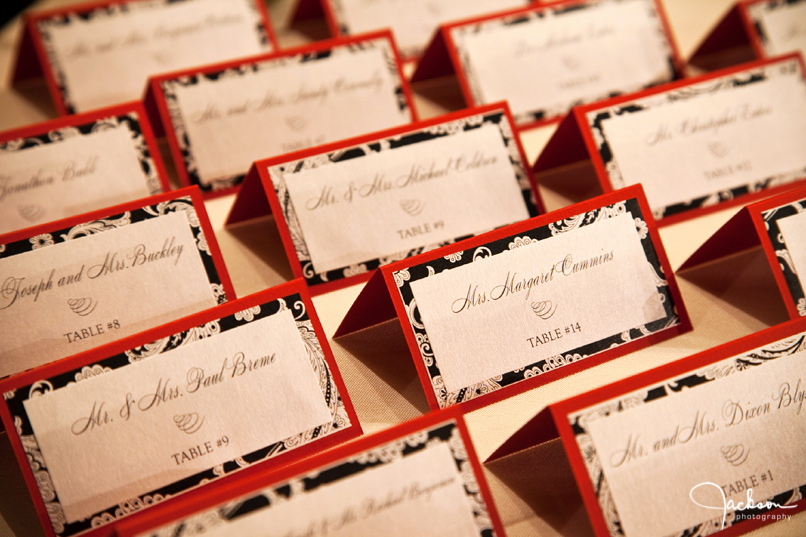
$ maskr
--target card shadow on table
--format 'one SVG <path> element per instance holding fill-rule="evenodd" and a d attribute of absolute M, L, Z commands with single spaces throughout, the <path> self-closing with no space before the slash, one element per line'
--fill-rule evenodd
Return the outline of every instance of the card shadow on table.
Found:
<path fill-rule="evenodd" d="M 370 433 L 417 417 L 429 412 L 429 407 L 401 327 L 396 318 L 329 341 L 365 433 Z"/>
<path fill-rule="evenodd" d="M 602 195 L 603 191 L 596 174 L 595 168 L 590 160 L 585 160 L 541 172 L 534 176 L 547 210 L 552 211 Z"/>
<path fill-rule="evenodd" d="M 556 438 L 486 463 L 483 466 L 492 496 L 509 537 L 537 535 L 544 537 L 590 537 L 594 535 L 560 438 Z"/>
<path fill-rule="evenodd" d="M 0 435 L 0 485 L 0 535 L 6 535 L 9 529 L 12 535 L 36 537 L 44 536 L 33 504 L 7 434 L 3 432 Z"/>
<path fill-rule="evenodd" d="M 705 264 L 680 271 L 677 276 L 683 279 L 722 301 L 768 326 L 773 326 L 788 320 L 788 315 L 773 274 L 762 249 L 758 247 L 743 251 Z"/>
<path fill-rule="evenodd" d="M 216 231 L 216 237 L 222 252 L 226 266 L 235 287 L 237 295 L 242 297 L 295 279 L 273 216 L 266 216 L 225 227 Z"/>

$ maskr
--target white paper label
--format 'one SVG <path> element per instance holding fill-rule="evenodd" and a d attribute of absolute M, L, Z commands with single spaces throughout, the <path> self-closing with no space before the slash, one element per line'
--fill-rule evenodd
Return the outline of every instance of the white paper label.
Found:
<path fill-rule="evenodd" d="M 806 466 L 802 463 L 806 449 L 806 408 L 803 403 L 806 396 L 806 362 L 802 356 L 779 358 L 741 372 L 735 372 L 708 383 L 618 412 L 610 412 L 587 422 L 586 426 L 596 450 L 624 532 L 626 536 L 658 537 L 677 534 L 706 521 L 715 521 L 716 530 L 722 528 L 723 516 L 739 505 L 736 515 L 746 514 L 748 499 L 760 504 L 777 494 L 802 486 L 806 481 Z M 780 509 L 775 514 L 786 515 L 786 509 Z"/>
<path fill-rule="evenodd" d="M 256 72 L 250 71 L 212 81 L 202 78 L 198 84 L 187 86 L 177 84 L 172 89 L 176 95 L 200 181 L 205 186 L 214 180 L 245 173 L 251 163 L 256 160 L 294 151 L 336 140 L 404 124 L 410 121 L 409 109 L 400 109 L 396 92 L 400 80 L 388 70 L 386 41 L 374 47 L 348 50 L 344 47 L 334 48 L 331 57 L 308 61 L 275 61 Z"/>
<path fill-rule="evenodd" d="M 515 116 L 541 111 L 547 116 L 563 115 L 572 105 L 602 99 L 614 92 L 635 91 L 649 84 L 670 79 L 669 48 L 657 17 L 652 15 L 653 5 L 646 0 L 627 0 L 619 2 L 607 1 L 578 10 L 532 18 L 527 22 L 509 25 L 489 24 L 477 32 L 470 26 L 453 30 L 453 38 L 466 61 L 465 70 L 477 105 L 507 99 Z"/>
<path fill-rule="evenodd" d="M 445 535 L 476 535 L 480 532 L 473 519 L 473 508 L 468 499 L 453 456 L 447 443 L 439 442 L 421 451 L 328 485 L 323 485 L 310 492 L 296 492 L 291 500 L 256 511 L 207 529 L 204 534 L 209 537 L 223 537 L 233 535 L 244 537 L 372 537 L 379 535 L 391 537 L 408 537 L 414 535 L 426 537 L 441 537 Z"/>
<path fill-rule="evenodd" d="M 545 240 L 530 243 L 411 283 L 411 289 L 447 391 L 452 392 L 502 374 L 662 318 L 666 315 L 654 272 L 643 250 L 633 216 L 628 212 Z"/>
<path fill-rule="evenodd" d="M 68 522 L 76 521 L 109 507 L 329 422 L 331 415 L 289 309 L 276 314 L 173 350 L 168 355 L 149 358 L 23 402 Z"/>
<path fill-rule="evenodd" d="M 261 43 L 257 27 L 260 20 L 253 0 L 226 1 L 212 0 L 194 0 L 178 2 L 127 2 L 127 12 L 118 11 L 111 16 L 97 12 L 88 19 L 71 16 L 68 24 L 42 22 L 39 27 L 47 34 L 58 72 L 64 77 L 69 101 L 78 112 L 142 98 L 149 75 L 270 51 L 270 46 Z"/>
<path fill-rule="evenodd" d="M 145 176 L 138 158 L 138 150 L 133 144 L 132 133 L 124 123 L 116 127 L 96 131 L 89 134 L 72 136 L 60 141 L 14 151 L 0 152 L 0 234 L 139 198 L 155 193 L 148 190 Z"/>
<path fill-rule="evenodd" d="M 777 220 L 778 225 L 792 263 L 795 272 L 798 276 L 801 288 L 805 290 L 804 283 L 806 280 L 806 213 L 801 212 L 791 216 Z"/>
<path fill-rule="evenodd" d="M 736 87 L 723 81 L 709 81 L 701 86 L 715 88 L 697 94 L 692 87 L 682 90 L 694 96 L 674 100 L 633 113 L 616 115 L 600 123 L 623 181 L 629 185 L 641 182 L 653 210 L 683 202 L 806 168 L 806 157 L 803 152 L 806 142 L 806 87 L 801 72 L 797 70 L 774 76 L 767 80 Z"/>
<path fill-rule="evenodd" d="M 297 172 L 284 176 L 314 269 L 320 273 L 466 235 L 474 234 L 528 218 L 529 214 L 509 156 L 509 152 L 496 125 L 489 124 L 481 128 Z"/>
<path fill-rule="evenodd" d="M 47 363 L 216 305 L 211 286 L 185 213 L 180 211 L 61 243 L 53 244 L 0 260 L 0 321 L 5 333 L 14 336 L 0 338 L 0 377 Z M 32 239 L 44 244 L 53 238 L 40 235 Z"/>
<path fill-rule="evenodd" d="M 798 2 L 764 2 L 747 5 L 747 9 L 752 17 L 762 27 L 766 40 L 761 40 L 767 56 L 771 57 L 793 52 L 799 52 L 806 58 L 806 1 L 802 0 Z"/>
<path fill-rule="evenodd" d="M 403 56 L 420 55 L 439 25 L 447 22 L 498 11 L 526 6 L 529 0 L 336 0 L 332 0 L 336 16 L 349 30 L 351 35 L 390 27 Z"/>

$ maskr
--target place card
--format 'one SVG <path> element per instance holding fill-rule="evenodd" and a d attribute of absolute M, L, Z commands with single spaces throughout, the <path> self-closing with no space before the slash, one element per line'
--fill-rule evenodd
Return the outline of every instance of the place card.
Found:
<path fill-rule="evenodd" d="M 0 338 L 0 378 L 27 370 L 217 305 L 235 296 L 199 193 L 195 188 L 176 191 L 107 208 L 0 236 L 0 323 L 9 337 Z"/>
<path fill-rule="evenodd" d="M 6 380 L 2 385 L 5 400 L 0 410 L 42 524 L 50 536 L 110 535 L 118 520 L 200 487 L 214 487 L 214 481 L 246 468 L 276 468 L 361 434 L 361 429 L 303 281 L 290 282 Z"/>
<path fill-rule="evenodd" d="M 559 120 L 575 105 L 597 101 L 623 93 L 627 93 L 670 81 L 682 75 L 682 67 L 661 6 L 654 0 L 569 0 L 477 18 L 473 20 L 449 23 L 441 27 L 422 57 L 412 78 L 412 82 L 453 74 L 457 77 L 467 106 L 480 105 L 502 100 L 508 100 L 517 126 L 524 128 Z"/>
<path fill-rule="evenodd" d="M 165 130 L 182 184 L 199 186 L 203 193 L 228 193 L 241 182 L 253 161 L 295 151 L 349 137 L 409 123 L 416 119 L 408 86 L 400 70 L 400 64 L 390 32 L 386 31 L 347 39 L 321 42 L 273 54 L 160 75 L 151 79 L 146 100 L 146 110 L 158 117 Z"/>
<path fill-rule="evenodd" d="M 465 403 L 467 408 L 479 407 L 690 330 L 690 324 L 679 291 L 640 187 L 634 186 L 380 268 L 366 285 L 337 330 L 335 338 L 396 317 L 400 322 L 427 398 L 432 409 Z"/>
<path fill-rule="evenodd" d="M 377 267 L 449 244 L 476 234 L 535 216 L 543 210 L 505 102 L 482 108 L 473 109 L 254 163 L 233 205 L 227 224 L 273 213 L 295 276 L 304 278 L 315 294 L 367 280 Z"/>
<path fill-rule="evenodd" d="M 85 111 L 140 99 L 148 77 L 157 73 L 271 51 L 277 48 L 264 3 L 256 0 L 231 0 L 227 2 L 216 0 L 123 0 L 112 3 L 104 0 L 45 11 L 26 13 L 13 76 L 15 83 L 44 75 L 57 111 L 62 115 Z"/>
<path fill-rule="evenodd" d="M 806 319 L 777 326 L 650 371 L 549 406 L 508 439 L 488 460 L 493 460 L 520 451 L 559 434 L 596 536 L 657 537 L 670 535 L 743 534 L 770 522 L 785 521 L 805 508 L 806 471 L 801 458 L 806 448 L 806 423 L 803 418 L 806 387 Z"/>
<path fill-rule="evenodd" d="M 440 24 L 512 8 L 523 7 L 529 4 L 531 0 L 348 0 L 299 0 L 294 11 L 293 21 L 325 18 L 332 35 L 337 36 L 350 35 L 387 28 L 391 28 L 403 60 L 415 59 L 421 55 L 433 33 L 437 30 Z"/>
<path fill-rule="evenodd" d="M 578 107 L 562 122 L 533 167 L 538 183 L 543 173 L 573 162 L 591 159 L 604 192 L 641 182 L 656 220 L 663 226 L 775 193 L 806 177 L 806 155 L 801 149 L 806 146 L 806 83 L 803 60 L 799 55 L 793 54 L 780 58 L 756 62 L 602 102 Z"/>
<path fill-rule="evenodd" d="M 761 246 L 777 285 L 776 291 L 780 294 L 792 319 L 806 316 L 806 266 L 806 186 L 787 191 L 780 195 L 753 203 L 741 209 L 699 248 L 678 270 L 683 270 L 719 259 L 742 251 Z"/>
<path fill-rule="evenodd" d="M 156 508 L 121 524 L 117 534 L 124 537 L 205 535 L 209 537 L 266 535 L 266 528 L 271 528 L 273 536 L 352 536 L 365 535 L 441 537 L 447 535 L 490 537 L 505 535 L 461 414 L 454 409 L 430 414 L 356 441 L 277 472 L 250 476 L 224 489 L 206 488 L 184 500 Z"/>
<path fill-rule="evenodd" d="M 689 62 L 698 67 L 709 69 L 724 67 L 750 60 L 767 58 L 798 51 L 806 56 L 806 0 L 743 0 L 735 3 L 694 52 Z"/>
<path fill-rule="evenodd" d="M 0 133 L 0 234 L 20 229 L 170 190 L 164 166 L 146 115 L 138 102 L 87 114 L 81 114 Z"/>

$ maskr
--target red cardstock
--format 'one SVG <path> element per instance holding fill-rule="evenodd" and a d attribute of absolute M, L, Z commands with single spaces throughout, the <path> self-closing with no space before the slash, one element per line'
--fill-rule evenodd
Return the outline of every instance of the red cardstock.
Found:
<path fill-rule="evenodd" d="M 589 160 L 594 167 L 599 185 L 604 193 L 613 191 L 614 187 L 608 175 L 606 165 L 597 148 L 596 138 L 585 116 L 594 111 L 604 111 L 612 108 L 621 107 L 630 102 L 644 98 L 678 90 L 700 83 L 749 71 L 761 67 L 789 61 L 795 59 L 800 62 L 802 72 L 806 75 L 803 59 L 797 53 L 784 56 L 767 60 L 762 60 L 674 82 L 639 92 L 610 99 L 596 103 L 575 107 L 561 122 L 533 166 L 533 172 L 538 183 L 543 174 L 571 164 Z M 720 197 L 719 203 L 706 203 L 704 199 L 700 201 L 700 206 L 692 205 L 658 219 L 657 223 L 661 227 L 683 221 L 782 192 L 793 187 L 791 183 L 781 185 L 733 193 L 729 196 Z"/>
<path fill-rule="evenodd" d="M 779 233 L 777 224 L 772 223 L 780 216 L 773 213 L 766 217 L 764 213 L 776 209 L 782 209 L 786 206 L 793 205 L 790 212 L 796 211 L 795 203 L 802 207 L 806 202 L 806 187 L 800 187 L 785 192 L 777 196 L 761 200 L 744 207 L 729 220 L 688 258 L 678 270 L 683 270 L 707 263 L 753 248 L 761 246 L 790 318 L 797 319 L 805 315 L 804 305 L 798 308 L 795 292 L 803 299 L 797 275 L 783 258 L 777 254 L 783 245 L 773 243 L 773 239 Z"/>
<path fill-rule="evenodd" d="M 52 19 L 58 20 L 72 14 L 85 14 L 100 8 L 113 7 L 144 0 L 100 0 L 70 6 L 40 11 L 23 13 L 23 29 L 17 48 L 16 57 L 11 80 L 15 84 L 44 76 L 52 99 L 59 115 L 65 115 L 74 113 L 65 100 L 65 90 L 62 85 L 59 74 L 53 68 L 48 56 L 48 48 L 42 36 L 37 27 L 41 21 Z M 255 0 L 255 5 L 260 15 L 263 30 L 269 42 L 275 50 L 279 48 L 277 40 L 264 2 Z"/>
<path fill-rule="evenodd" d="M 603 513 L 597 493 L 603 489 L 603 474 L 598 476 L 600 480 L 594 483 L 585 461 L 590 458 L 591 452 L 582 452 L 569 417 L 579 411 L 633 392 L 652 388 L 653 397 L 680 392 L 679 398 L 703 380 L 700 375 L 686 375 L 733 356 L 740 356 L 760 347 L 780 341 L 806 331 L 806 318 L 787 322 L 620 381 L 550 405 L 539 413 L 505 441 L 484 463 L 493 461 L 557 438 L 561 439 L 596 537 L 610 537 L 611 513 Z M 772 522 L 762 517 L 755 517 L 727 527 L 716 534 L 727 537 L 744 534 Z M 794 353 L 803 347 L 802 337 L 793 347 L 771 350 L 769 355 L 762 353 L 767 359 Z M 801 499 L 793 504 L 795 508 L 779 509 L 771 512 L 793 515 L 806 509 L 806 502 Z M 713 518 L 721 518 L 721 512 L 715 511 Z M 677 533 L 681 529 L 669 528 L 670 533 Z M 752 370 L 755 363 L 745 366 Z M 736 368 L 741 372 L 741 366 L 737 363 Z M 758 503 L 762 498 L 755 498 Z"/>
<path fill-rule="evenodd" d="M 495 507 L 485 478 L 462 415 L 457 409 L 448 409 L 432 413 L 361 438 L 311 458 L 273 472 L 264 472 L 249 474 L 244 473 L 233 479 L 224 479 L 214 487 L 205 487 L 187 494 L 181 501 L 170 502 L 124 521 L 116 530 L 119 537 L 132 537 L 168 524 L 179 522 L 183 519 L 216 507 L 220 504 L 247 498 L 273 486 L 278 486 L 294 478 L 315 474 L 324 474 L 322 470 L 347 459 L 354 460 L 364 453 L 393 442 L 402 442 L 407 438 L 443 426 L 455 426 L 466 449 L 469 467 L 478 484 L 479 499 L 484 503 L 494 535 L 504 536 L 503 527 Z"/>
<path fill-rule="evenodd" d="M 295 278 L 306 278 L 306 272 L 298 257 L 290 229 L 275 188 L 267 168 L 319 155 L 323 155 L 358 146 L 362 146 L 383 140 L 414 134 L 444 123 L 501 110 L 514 131 L 514 126 L 508 106 L 505 102 L 453 113 L 395 128 L 341 141 L 255 162 L 251 167 L 241 186 L 227 219 L 227 226 L 251 219 L 273 214 Z M 315 295 L 367 281 L 375 271 L 368 271 L 356 275 L 316 284 L 311 284 L 311 293 Z M 541 214 L 545 212 L 538 190 L 530 171 L 527 167 L 534 202 L 531 208 Z M 512 139 L 517 146 L 522 162 L 526 163 L 526 157 L 518 136 Z"/>
<path fill-rule="evenodd" d="M 506 21 L 515 20 L 525 15 L 538 14 L 588 4 L 595 4 L 600 0 L 561 0 L 492 14 L 450 23 L 440 26 L 422 56 L 411 79 L 411 83 L 452 75 L 456 77 L 466 106 L 478 106 L 486 103 L 477 103 L 470 88 L 467 74 L 464 70 L 460 58 L 461 54 L 451 36 L 451 29 L 475 25 L 496 20 Z M 674 78 L 679 78 L 685 75 L 685 67 L 675 44 L 664 9 L 658 0 L 652 0 L 671 51 L 670 61 L 674 71 Z M 531 121 L 519 125 L 519 129 L 527 129 L 556 123 L 562 120 L 563 116 L 535 118 Z"/>
<path fill-rule="evenodd" d="M 178 131 L 172 119 L 165 93 L 162 87 L 163 82 L 189 77 L 198 77 L 235 68 L 249 69 L 250 65 L 274 60 L 278 61 L 298 55 L 316 56 L 338 47 L 358 46 L 361 42 L 380 39 L 388 39 L 395 58 L 396 69 L 400 82 L 401 93 L 400 98 L 408 107 L 411 121 L 417 121 L 417 116 L 413 104 L 413 98 L 409 87 L 403 74 L 399 56 L 390 32 L 386 30 L 352 37 L 328 40 L 271 53 L 179 71 L 161 74 L 150 79 L 144 98 L 145 107 L 158 136 L 166 135 L 178 173 L 180 182 L 184 186 L 199 185 L 200 181 L 192 173 L 187 165 L 180 142 L 180 137 L 186 137 L 184 131 Z M 202 192 L 206 198 L 218 197 L 236 192 L 240 184 L 219 189 L 206 189 Z M 243 170 L 244 178 L 248 170 Z"/>
<path fill-rule="evenodd" d="M 640 186 L 636 185 L 481 235 L 382 267 L 374 273 L 342 321 L 334 336 L 339 337 L 397 318 L 402 328 L 430 407 L 435 409 L 460 403 L 466 412 L 498 401 L 590 367 L 600 364 L 691 330 L 691 324 L 657 229 Z M 444 400 L 438 399 L 429 369 L 439 362 L 439 356 L 431 356 L 431 364 L 426 364 L 421 353 L 421 341 L 428 342 L 427 334 L 415 333 L 412 324 L 418 316 L 416 311 L 409 311 L 401 296 L 396 280 L 396 272 L 440 260 L 447 260 L 456 253 L 460 257 L 479 248 L 489 251 L 488 245 L 503 239 L 510 239 L 519 234 L 565 222 L 579 222 L 574 217 L 621 202 L 631 203 L 641 212 L 647 227 L 647 236 L 656 253 L 658 268 L 665 276 L 670 300 L 677 318 L 675 323 L 673 314 L 662 328 L 594 352 L 582 359 L 546 368 L 538 374 L 501 382 L 499 387 L 467 387 L 457 401 L 449 400 L 444 387 L 439 391 Z M 517 369 L 522 374 L 534 364 Z M 581 352 L 568 349 L 564 353 Z M 402 280 L 409 280 L 405 274 Z"/>
<path fill-rule="evenodd" d="M 738 0 L 724 15 L 697 47 L 687 62 L 693 65 L 708 70 L 726 67 L 758 59 L 765 59 L 771 56 L 766 53 L 763 41 L 755 22 L 749 12 L 749 6 L 762 3 L 772 3 L 776 0 Z"/>
<path fill-rule="evenodd" d="M 59 388 L 57 377 L 107 367 L 127 367 L 114 361 L 128 351 L 135 352 L 145 351 L 144 359 L 151 355 L 146 346 L 158 341 L 177 341 L 184 334 L 191 342 L 196 338 L 207 340 L 225 333 L 227 327 L 220 327 L 216 333 L 199 337 L 193 335 L 197 326 L 204 330 L 208 324 L 227 317 L 229 321 L 253 321 L 243 313 L 261 314 L 256 306 L 265 306 L 277 302 L 291 308 L 299 320 L 304 314 L 312 324 L 332 381 L 351 424 L 325 436 L 314 436 L 308 441 L 286 450 L 274 446 L 270 449 L 263 448 L 251 454 L 239 453 L 238 458 L 245 457 L 249 465 L 226 463 L 221 474 L 210 475 L 211 469 L 181 480 L 183 489 L 170 495 L 192 498 L 217 494 L 218 489 L 225 489 L 236 480 L 275 471 L 297 461 L 361 435 L 361 427 L 307 289 L 301 279 L 289 282 L 168 323 L 164 325 L 0 381 L 4 393 L 26 388 L 33 385 L 32 390 L 53 383 Z M 39 486 L 47 467 L 32 459 L 31 442 L 36 442 L 35 436 L 19 436 L 7 397 L 0 406 L 0 413 L 16 456 L 46 536 L 64 535 L 63 531 L 56 533 L 51 525 L 51 516 L 59 504 L 52 505 L 53 498 L 43 499 Z M 89 520 L 75 522 L 71 535 L 110 536 L 116 531 L 118 522 L 131 512 L 122 516 L 111 514 L 113 520 L 99 527 L 90 527 Z M 118 497 L 103 515 L 116 512 Z M 145 505 L 153 493 L 149 493 L 139 500 Z M 178 482 L 163 484 L 165 488 L 178 486 Z M 198 476 L 198 482 L 190 485 L 186 482 Z M 174 346 L 170 343 L 164 351 L 170 353 Z M 228 329 L 235 330 L 246 325 L 240 324 Z M 173 499 L 166 504 L 172 507 L 177 500 Z M 255 417 L 271 421 L 271 416 Z M 59 523 L 58 515 L 54 515 L 54 524 Z M 188 445 L 196 440 L 189 436 Z M 202 345 L 196 341 L 191 345 Z"/>

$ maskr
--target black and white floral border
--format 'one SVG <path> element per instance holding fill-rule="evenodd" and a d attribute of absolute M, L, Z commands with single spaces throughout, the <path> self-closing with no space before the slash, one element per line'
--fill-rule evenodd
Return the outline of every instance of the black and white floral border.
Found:
<path fill-rule="evenodd" d="M 596 145 L 612 187 L 618 189 L 627 186 L 604 130 L 603 124 L 610 119 L 626 114 L 631 114 L 673 104 L 703 95 L 732 91 L 745 86 L 788 76 L 803 77 L 798 61 L 794 59 L 789 61 L 771 64 L 710 80 L 602 109 L 595 110 L 586 114 L 586 119 L 593 134 Z M 792 182 L 806 176 L 806 167 L 765 178 L 752 183 L 663 207 L 652 207 L 653 216 L 657 220 L 691 210 L 715 205 L 748 194 L 756 193 L 776 186 Z"/>
<path fill-rule="evenodd" d="M 668 382 L 649 387 L 591 407 L 567 416 L 595 492 L 609 532 L 612 537 L 624 537 L 620 518 L 595 445 L 588 431 L 589 423 L 668 397 L 674 397 L 678 394 L 732 375 L 741 373 L 778 359 L 806 352 L 806 331 L 741 355 L 722 360 Z M 719 517 L 673 534 L 674 537 L 686 537 L 698 535 L 709 535 L 722 529 L 723 519 Z M 770 511 L 773 507 L 764 508 L 762 499 L 756 499 L 760 507 L 740 512 L 742 516 L 737 522 L 735 509 L 728 511 L 724 523 L 727 527 Z M 806 483 L 797 488 L 777 495 L 769 500 L 780 505 L 794 504 L 806 495 Z"/>
<path fill-rule="evenodd" d="M 133 13 L 163 7 L 168 4 L 191 1 L 193 0 L 140 0 L 123 3 L 113 3 L 105 6 L 95 7 L 88 11 L 80 12 L 72 10 L 57 14 L 52 17 L 37 21 L 37 30 L 44 46 L 47 59 L 67 113 L 71 114 L 76 113 L 64 72 L 53 44 L 51 33 L 52 28 L 67 26 L 78 21 L 91 21 L 95 19 L 111 19 Z M 270 44 L 267 31 L 264 26 L 262 16 L 256 3 L 252 0 L 240 0 L 246 2 L 253 14 L 255 28 L 260 44 L 267 48 Z"/>
<path fill-rule="evenodd" d="M 192 234 L 195 239 L 198 254 L 208 277 L 211 293 L 217 304 L 222 304 L 228 300 L 205 235 L 191 198 L 186 196 L 176 198 L 109 217 L 79 224 L 63 229 L 37 235 L 11 243 L 0 244 L 0 259 L 6 258 L 61 243 L 82 238 L 173 213 L 181 212 L 185 214 Z"/>
<path fill-rule="evenodd" d="M 36 147 L 40 147 L 50 144 L 57 144 L 79 136 L 87 136 L 97 133 L 119 129 L 128 129 L 132 146 L 144 177 L 144 181 L 149 195 L 159 194 L 163 191 L 158 172 L 141 127 L 139 114 L 134 111 L 123 114 L 96 119 L 88 123 L 72 126 L 57 128 L 35 136 L 14 139 L 0 142 L 0 154 L 10 154 Z"/>
<path fill-rule="evenodd" d="M 187 132 L 186 124 L 176 92 L 176 88 L 207 84 L 214 84 L 217 80 L 278 70 L 290 65 L 323 60 L 339 55 L 375 49 L 379 50 L 383 53 L 387 69 L 396 84 L 394 90 L 399 110 L 404 111 L 410 107 L 398 70 L 398 63 L 390 41 L 384 37 L 370 40 L 336 45 L 329 49 L 312 52 L 304 52 L 289 56 L 282 56 L 256 62 L 245 63 L 236 67 L 214 72 L 207 72 L 161 81 L 161 87 L 181 154 L 183 163 L 191 183 L 198 186 L 203 192 L 212 192 L 232 188 L 240 184 L 247 172 L 202 181 L 193 151 L 193 144 Z"/>
<path fill-rule="evenodd" d="M 408 317 L 408 326 L 413 332 L 440 408 L 458 404 L 581 360 L 609 349 L 680 324 L 676 306 L 637 199 L 630 199 L 533 229 L 480 246 L 394 272 L 393 276 Z M 452 392 L 447 391 L 439 369 L 438 358 L 433 354 L 426 328 L 421 320 L 411 287 L 412 282 L 526 245 L 566 233 L 572 233 L 579 229 L 623 214 L 630 214 L 634 219 L 638 236 L 648 264 L 652 267 L 656 280 L 656 284 L 666 315 L 661 319 L 623 332 L 590 344 L 533 363 Z"/>
<path fill-rule="evenodd" d="M 768 32 L 769 28 L 765 24 L 765 15 L 778 9 L 784 7 L 790 7 L 796 4 L 805 2 L 806 0 L 767 0 L 767 1 L 755 3 L 747 5 L 747 12 L 752 20 L 754 28 L 765 50 L 769 55 L 769 48 L 772 43 Z"/>
<path fill-rule="evenodd" d="M 213 528 L 224 526 L 237 518 L 292 501 L 325 486 L 333 486 L 341 480 L 350 478 L 379 467 L 397 462 L 416 453 L 432 448 L 435 444 L 446 443 L 451 450 L 458 476 L 462 480 L 465 493 L 473 510 L 473 517 L 480 537 L 491 537 L 495 535 L 490 517 L 457 425 L 453 420 L 393 441 L 315 471 L 212 509 L 198 513 L 176 524 L 163 527 L 149 533 L 150 537 L 188 537 L 202 534 Z"/>
<path fill-rule="evenodd" d="M 30 385 L 4 394 L 21 441 L 51 521 L 55 534 L 62 536 L 74 536 L 93 528 L 110 523 L 139 510 L 195 488 L 213 480 L 327 436 L 352 425 L 327 363 L 319 340 L 300 295 L 293 294 L 221 318 L 66 373 L 38 381 Z M 28 399 L 39 397 L 78 382 L 82 382 L 127 366 L 243 326 L 247 324 L 276 314 L 283 311 L 291 311 L 324 399 L 332 416 L 331 421 L 176 482 L 133 498 L 77 522 L 67 522 L 32 426 L 25 411 L 24 402 Z"/>
<path fill-rule="evenodd" d="M 299 172 L 393 150 L 397 148 L 459 134 L 487 126 L 497 126 L 504 143 L 528 212 L 530 217 L 536 216 L 538 212 L 536 201 L 525 165 L 522 160 L 518 144 L 509 122 L 503 111 L 499 110 L 434 125 L 425 129 L 319 155 L 271 167 L 268 171 L 283 212 L 298 259 L 302 267 L 303 277 L 310 286 L 338 280 L 374 270 L 381 266 L 450 244 L 469 237 L 468 235 L 374 259 L 322 273 L 315 272 L 302 229 L 286 185 L 289 176 Z"/>
<path fill-rule="evenodd" d="M 484 96 L 480 80 L 481 75 L 475 70 L 473 60 L 464 44 L 465 40 L 483 32 L 487 32 L 503 26 L 512 26 L 555 17 L 585 9 L 597 8 L 604 4 L 627 2 L 636 0 L 595 0 L 582 4 L 542 9 L 504 18 L 499 18 L 474 24 L 455 27 L 450 29 L 452 41 L 456 46 L 456 51 L 472 95 L 476 104 L 483 104 L 487 102 Z M 616 92 L 610 92 L 584 99 L 526 112 L 513 112 L 515 124 L 522 125 L 564 115 L 574 107 L 582 104 L 599 101 L 622 94 L 641 90 L 674 80 L 676 73 L 673 51 L 653 0 L 644 0 L 647 4 L 648 16 L 656 20 L 658 37 L 666 50 L 668 69 L 667 73 L 641 85 Z"/>
<path fill-rule="evenodd" d="M 762 215 L 768 235 L 780 267 L 799 315 L 806 316 L 806 295 L 804 291 L 804 283 L 799 276 L 793 263 L 790 250 L 786 244 L 777 222 L 780 220 L 806 211 L 806 199 L 804 199 L 763 212 Z"/>

